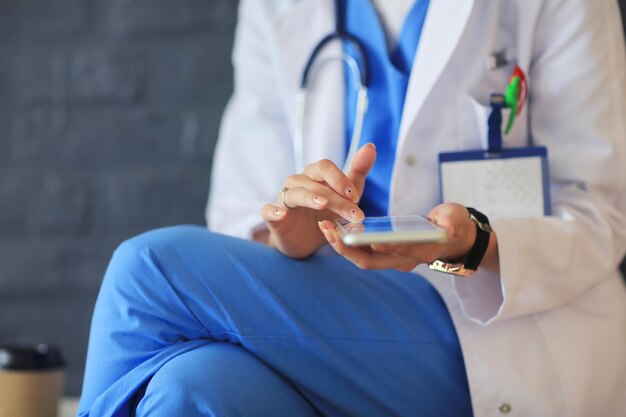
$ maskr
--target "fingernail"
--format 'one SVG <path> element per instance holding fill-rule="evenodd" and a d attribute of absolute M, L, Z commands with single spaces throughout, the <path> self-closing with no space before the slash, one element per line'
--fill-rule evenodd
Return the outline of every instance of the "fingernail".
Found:
<path fill-rule="evenodd" d="M 330 244 L 334 246 L 336 242 L 334 237 L 333 233 L 331 233 L 329 228 L 326 228 L 326 224 L 322 225 L 322 222 L 319 222 L 319 223 L 323 229 L 323 232 L 325 237 L 329 243 Z"/>
<path fill-rule="evenodd" d="M 362 221 L 364 218 L 365 217 L 363 212 L 359 210 L 354 209 L 350 211 L 350 217 L 355 220 L 358 221 Z"/>
<path fill-rule="evenodd" d="M 284 215 L 285 213 L 279 209 L 275 209 L 274 212 L 274 214 L 279 217 L 285 216 Z"/>
<path fill-rule="evenodd" d="M 372 250 L 376 251 L 377 252 L 385 253 L 387 252 L 387 248 L 383 245 L 377 244 L 373 245 L 371 245 Z"/>
<path fill-rule="evenodd" d="M 352 202 L 356 203 L 358 202 L 360 198 L 356 192 L 350 187 L 346 187 L 345 191 L 344 192 L 347 198 L 351 200 Z"/>
<path fill-rule="evenodd" d="M 316 196 L 313 198 L 314 204 L 321 206 L 325 205 L 328 201 L 325 197 Z"/>
<path fill-rule="evenodd" d="M 370 142 L 371 143 L 366 144 L 369 145 L 374 149 L 376 149 L 376 148 L 375 144 Z"/>

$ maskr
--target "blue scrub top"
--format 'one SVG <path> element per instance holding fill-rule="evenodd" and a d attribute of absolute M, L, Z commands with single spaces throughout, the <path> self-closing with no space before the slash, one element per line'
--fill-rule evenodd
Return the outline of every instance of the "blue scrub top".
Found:
<path fill-rule="evenodd" d="M 388 214 L 390 184 L 395 158 L 400 125 L 409 78 L 414 59 L 419 43 L 430 0 L 417 0 L 407 15 L 395 49 L 389 53 L 384 30 L 378 15 L 370 0 L 348 0 L 344 2 L 345 29 L 362 43 L 370 65 L 369 107 L 364 122 L 359 146 L 371 142 L 375 144 L 377 151 L 377 160 L 366 181 L 365 188 L 360 205 L 367 216 L 379 216 Z M 349 69 L 346 69 L 346 154 L 349 148 L 356 116 L 357 87 Z M 344 51 L 359 61 L 357 55 L 350 44 L 344 44 Z"/>

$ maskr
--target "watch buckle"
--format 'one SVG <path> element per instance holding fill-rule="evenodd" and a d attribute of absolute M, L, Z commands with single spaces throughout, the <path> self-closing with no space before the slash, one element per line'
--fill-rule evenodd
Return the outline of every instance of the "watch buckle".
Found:
<path fill-rule="evenodd" d="M 467 277 L 472 275 L 477 271 L 469 269 L 466 269 L 462 263 L 449 263 L 438 259 L 429 264 L 429 269 L 433 270 L 447 274 L 449 274 Z"/>

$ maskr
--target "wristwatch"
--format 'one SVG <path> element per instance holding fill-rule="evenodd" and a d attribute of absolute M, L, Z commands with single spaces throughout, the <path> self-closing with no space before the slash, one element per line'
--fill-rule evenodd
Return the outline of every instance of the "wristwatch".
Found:
<path fill-rule="evenodd" d="M 467 206 L 470 220 L 476 225 L 477 229 L 476 238 L 467 258 L 463 263 L 453 263 L 438 259 L 433 262 L 429 265 L 430 269 L 449 274 L 464 276 L 470 276 L 476 272 L 487 250 L 492 229 L 489 223 L 487 216 L 473 208 Z"/>

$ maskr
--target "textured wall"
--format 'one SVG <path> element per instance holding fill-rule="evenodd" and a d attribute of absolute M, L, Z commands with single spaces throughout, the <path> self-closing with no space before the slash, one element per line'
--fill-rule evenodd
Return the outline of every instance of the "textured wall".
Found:
<path fill-rule="evenodd" d="M 142 231 L 161 226 L 182 223 L 202 223 L 209 178 L 212 152 L 221 113 L 232 88 L 230 55 L 237 0 L 1 0 L 0 5 L 0 342 L 49 342 L 61 345 L 69 361 L 67 393 L 79 394 L 90 318 L 99 284 L 112 251 L 120 241 Z"/>

